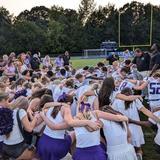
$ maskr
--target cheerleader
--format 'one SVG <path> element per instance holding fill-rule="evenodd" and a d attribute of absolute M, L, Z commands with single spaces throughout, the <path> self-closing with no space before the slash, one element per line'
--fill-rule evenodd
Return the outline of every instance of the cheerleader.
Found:
<path fill-rule="evenodd" d="M 97 131 L 90 132 L 90 128 L 88 131 L 88 128 L 79 126 L 80 127 L 74 127 L 75 131 L 76 139 L 76 148 L 75 152 L 73 156 L 73 160 L 83 160 L 87 159 L 92 160 L 98 160 L 96 159 L 102 160 L 106 160 L 107 158 L 104 147 L 102 147 L 100 140 L 100 130 L 95 130 Z M 92 111 L 91 106 L 90 104 L 83 101 L 82 101 L 79 106 L 79 111 L 76 117 L 76 119 L 80 119 L 81 120 L 85 119 L 90 121 L 93 122 L 97 123 L 97 121 L 101 118 L 113 121 L 127 121 L 127 117 L 120 115 L 115 115 L 97 110 Z M 71 126 L 75 125 L 74 124 L 74 120 L 72 120 L 71 114 L 69 108 L 65 108 L 65 121 Z"/>
<path fill-rule="evenodd" d="M 105 138 L 107 141 L 107 148 L 108 160 L 137 160 L 136 154 L 134 148 L 130 143 L 130 133 L 128 127 L 126 123 L 119 123 L 111 121 L 108 120 L 100 119 L 103 123 L 103 130 Z M 111 109 L 110 111 L 109 107 L 105 107 L 104 106 L 103 111 L 108 112 L 112 111 L 112 114 L 117 114 L 119 113 Z"/>
<path fill-rule="evenodd" d="M 157 122 L 159 122 L 160 120 L 160 119 L 152 114 L 152 112 L 151 112 L 143 106 L 142 102 L 138 99 L 135 100 L 131 102 L 127 101 L 123 101 L 118 99 L 116 99 L 113 104 L 112 107 L 116 110 L 122 113 L 127 116 L 127 117 L 132 119 L 135 120 L 139 121 L 140 119 L 139 114 L 138 112 L 140 111 L 147 116 L 151 118 Z M 135 147 L 137 154 L 137 156 L 140 156 L 142 160 L 142 154 L 141 145 L 145 144 L 143 132 L 141 127 L 133 124 L 129 124 L 129 128 L 131 132 L 132 137 L 131 138 L 131 142 L 134 147 Z M 125 95 L 131 95 L 133 94 L 131 89 L 130 88 L 126 88 L 122 90 L 121 93 Z"/>
<path fill-rule="evenodd" d="M 114 115 L 109 113 L 105 113 L 101 111 L 97 110 L 98 111 L 91 111 L 91 106 L 89 103 L 83 102 L 84 103 L 80 103 L 79 111 L 75 119 L 73 119 L 71 115 L 71 111 L 70 106 L 62 103 L 62 106 L 66 106 L 62 108 L 64 115 L 64 119 L 66 123 L 70 126 L 74 127 L 75 131 L 76 138 L 77 142 L 76 146 L 76 150 L 73 156 L 73 159 L 76 160 L 83 160 L 87 159 L 92 160 L 97 160 L 97 159 L 101 160 L 105 160 L 107 159 L 105 151 L 101 146 L 100 143 L 100 130 L 99 132 L 100 126 L 99 122 L 96 121 L 100 118 L 102 118 L 107 119 L 115 121 L 127 121 L 128 119 L 127 117 L 120 115 Z M 59 126 L 55 126 L 46 116 L 47 121 L 48 121 L 47 125 L 49 125 L 54 128 Z"/>
<path fill-rule="evenodd" d="M 71 145 L 74 140 L 74 134 L 72 133 L 68 135 L 66 135 L 66 129 L 70 127 L 68 125 L 65 121 L 64 123 L 64 111 L 68 106 L 67 104 L 63 103 L 56 102 L 52 102 L 52 105 L 50 102 L 50 105 L 54 108 L 49 108 L 46 115 L 42 111 L 41 116 L 45 122 L 47 124 L 42 137 L 40 139 L 38 145 L 38 154 L 41 160 L 59 160 L 66 156 L 70 149 Z M 74 126 L 89 126 L 94 129 L 92 130 L 96 130 L 99 128 L 98 124 L 95 124 L 89 121 L 84 120 L 80 121 L 81 120 L 76 121 L 75 119 L 74 124 L 70 121 L 73 125 Z"/>
<path fill-rule="evenodd" d="M 106 160 L 107 158 L 107 154 L 106 156 L 105 149 L 104 151 L 100 144 L 100 130 L 98 130 L 91 132 L 84 127 L 80 127 L 80 126 L 78 127 L 74 127 L 75 134 L 76 138 L 76 149 L 73 156 L 73 160 L 82 160 L 86 159 L 95 160 L 97 159 L 102 160 Z M 78 119 L 87 119 L 93 122 L 95 122 L 98 120 L 96 116 L 91 112 L 88 110 L 91 110 L 90 105 L 89 103 L 81 103 L 81 105 L 79 108 L 79 112 L 76 117 Z"/>
<path fill-rule="evenodd" d="M 156 125 L 158 129 L 155 137 L 154 140 L 155 146 L 154 144 L 156 152 L 159 154 L 160 154 L 160 127 L 159 123 L 158 123 L 150 118 L 149 119 L 148 121 L 138 121 L 131 119 L 129 119 L 129 123 L 133 123 L 133 124 L 145 127 L 153 127 L 151 128 L 155 129 L 155 125 Z M 154 112 L 154 115 L 158 117 L 160 117 L 160 111 L 156 111 L 158 112 Z"/>

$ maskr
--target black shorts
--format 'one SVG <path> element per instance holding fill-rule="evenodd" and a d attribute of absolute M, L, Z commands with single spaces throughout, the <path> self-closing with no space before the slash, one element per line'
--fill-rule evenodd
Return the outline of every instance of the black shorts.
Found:
<path fill-rule="evenodd" d="M 24 151 L 24 150 L 28 148 L 28 146 L 25 142 L 21 142 L 21 143 L 14 145 L 7 145 L 3 143 L 2 150 L 2 156 L 6 158 L 3 159 L 7 158 L 5 159 L 10 158 L 18 158 Z"/>

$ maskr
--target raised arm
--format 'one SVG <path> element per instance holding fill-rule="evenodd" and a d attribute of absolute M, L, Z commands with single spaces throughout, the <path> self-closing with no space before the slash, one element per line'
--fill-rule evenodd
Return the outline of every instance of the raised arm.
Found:
<path fill-rule="evenodd" d="M 155 64 L 152 69 L 151 73 L 150 74 L 151 77 L 153 73 L 158 69 L 159 65 L 160 64 Z"/>
<path fill-rule="evenodd" d="M 72 115 L 71 114 L 70 108 L 65 107 L 64 109 L 63 107 L 64 113 L 64 119 L 66 123 L 70 126 L 75 127 L 84 127 L 88 126 L 94 130 L 96 130 L 100 128 L 101 126 L 101 124 L 97 122 L 93 122 L 89 120 L 83 120 L 73 119 Z"/>
<path fill-rule="evenodd" d="M 50 129 L 55 130 L 60 130 L 69 128 L 69 127 L 66 122 L 61 122 L 63 123 L 56 124 L 49 120 L 49 118 L 47 118 L 44 112 L 44 111 L 40 113 L 41 116 L 45 123 Z"/>
<path fill-rule="evenodd" d="M 99 110 L 99 104 L 97 96 L 94 101 L 93 106 L 94 110 Z"/>
<path fill-rule="evenodd" d="M 94 111 L 97 113 L 98 118 L 100 118 L 113 121 L 121 122 L 126 121 L 127 122 L 128 121 L 128 117 L 121 115 L 117 115 L 105 112 L 98 110 Z"/>
<path fill-rule="evenodd" d="M 57 102 L 49 102 L 45 104 L 43 108 L 44 109 L 42 110 L 47 109 L 51 107 L 59 106 L 63 103 Z"/>
<path fill-rule="evenodd" d="M 25 117 L 21 120 L 25 130 L 29 132 L 32 132 L 34 128 L 35 128 L 37 123 L 38 117 L 37 116 L 39 115 L 35 116 L 34 116 L 33 120 L 30 122 L 28 119 L 27 115 L 25 116 L 23 116 Z"/>
<path fill-rule="evenodd" d="M 160 118 L 159 118 L 156 116 L 150 111 L 144 107 L 143 106 L 140 110 L 141 112 L 153 120 L 158 123 L 160 123 Z"/>
<path fill-rule="evenodd" d="M 27 112 L 29 115 L 32 120 L 33 118 L 33 113 L 37 108 L 39 106 L 40 100 L 39 98 L 36 98 L 31 101 L 27 110 Z"/>
<path fill-rule="evenodd" d="M 142 90 L 146 88 L 148 84 L 148 82 L 144 82 L 139 86 L 135 86 L 134 89 L 137 90 Z"/>
<path fill-rule="evenodd" d="M 140 98 L 140 99 L 143 98 L 139 95 L 133 95 L 127 96 L 123 94 L 119 93 L 116 95 L 116 98 L 124 101 L 133 101 Z"/>
<path fill-rule="evenodd" d="M 135 124 L 143 127 L 148 127 L 148 128 L 152 126 L 152 123 L 149 121 L 138 121 L 130 119 L 129 118 L 129 123 Z"/>

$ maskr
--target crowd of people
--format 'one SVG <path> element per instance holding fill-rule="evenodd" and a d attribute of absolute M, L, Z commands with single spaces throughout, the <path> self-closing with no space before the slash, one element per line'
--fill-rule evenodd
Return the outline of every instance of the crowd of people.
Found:
<path fill-rule="evenodd" d="M 42 59 L 40 53 L 31 55 L 31 52 L 23 53 L 16 55 L 14 52 L 9 55 L 4 55 L 0 61 L 0 159 L 5 160 L 10 159 L 23 160 L 21 159 L 48 160 L 115 160 L 143 160 L 143 154 L 142 147 L 145 142 L 142 126 L 153 128 L 156 133 L 154 141 L 155 145 L 155 150 L 160 154 L 160 72 L 158 71 L 160 54 L 156 44 L 156 52 L 152 50 L 152 54 L 144 53 L 139 49 L 135 49 L 135 57 L 133 60 L 129 59 L 122 61 L 115 60 L 110 64 L 104 62 L 100 62 L 95 66 L 84 66 L 83 68 L 75 69 L 70 62 L 70 56 L 67 51 L 62 55 L 53 60 L 48 54 Z M 148 121 L 142 121 L 138 112 L 142 112 L 148 119 Z M 152 68 L 145 62 L 147 61 L 152 64 Z"/>

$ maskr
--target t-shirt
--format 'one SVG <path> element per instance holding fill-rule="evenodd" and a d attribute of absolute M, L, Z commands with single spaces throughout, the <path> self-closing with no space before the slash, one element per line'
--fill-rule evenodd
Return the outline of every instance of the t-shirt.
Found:
<path fill-rule="evenodd" d="M 157 53 L 151 57 L 150 65 L 150 69 L 152 69 L 155 64 L 159 64 L 160 64 L 160 54 L 159 52 Z M 160 69 L 160 65 L 158 67 L 158 69 Z"/>
<path fill-rule="evenodd" d="M 156 136 L 154 140 L 156 144 L 160 145 L 160 124 L 155 122 L 155 121 L 149 118 L 149 121 L 154 124 L 157 125 L 158 129 Z M 160 111 L 158 111 L 154 113 L 154 115 L 159 117 L 160 119 Z"/>
<path fill-rule="evenodd" d="M 17 118 L 16 116 L 18 109 L 15 109 L 13 112 L 13 116 L 14 122 L 13 129 L 8 138 L 5 137 L 7 136 L 3 136 L 4 140 L 3 138 L 3 143 L 9 145 L 13 145 L 18 144 L 22 142 L 23 142 L 24 139 L 22 135 L 18 126 Z M 19 114 L 20 119 L 22 122 L 22 120 L 27 114 L 25 110 L 24 109 L 20 109 Z"/>
<path fill-rule="evenodd" d="M 135 57 L 134 58 L 132 62 L 132 63 L 137 65 L 138 72 L 139 71 L 148 71 L 149 70 L 150 60 L 150 55 L 147 53 L 143 53 L 142 56 L 138 57 L 137 56 Z"/>

